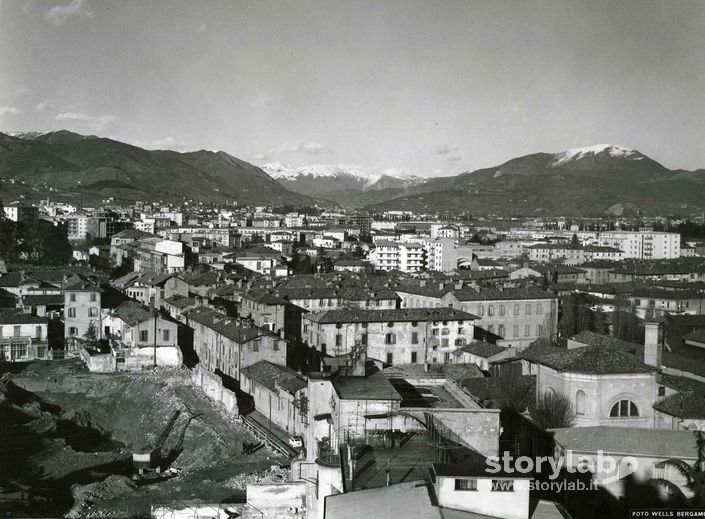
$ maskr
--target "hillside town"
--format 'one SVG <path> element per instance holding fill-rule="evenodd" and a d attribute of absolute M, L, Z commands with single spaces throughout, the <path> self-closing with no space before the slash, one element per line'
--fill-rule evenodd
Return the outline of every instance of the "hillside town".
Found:
<path fill-rule="evenodd" d="M 75 517 L 126 512 L 132 499 L 134 511 L 158 517 L 226 517 L 235 510 L 243 517 L 350 518 L 402 510 L 407 517 L 582 518 L 616 516 L 631 507 L 685 506 L 701 496 L 673 460 L 691 467 L 700 462 L 705 414 L 705 241 L 697 238 L 698 223 L 660 219 L 499 219 L 392 212 L 373 214 L 305 208 L 241 207 L 193 202 L 112 204 L 91 208 L 46 200 L 36 205 L 6 200 L 0 222 L 0 354 L 3 400 L 19 415 L 1 435 L 9 443 L 17 433 L 47 441 L 35 422 L 57 420 L 50 410 L 58 393 L 90 394 L 85 377 L 100 385 L 150 376 L 150 383 L 176 385 L 212 407 L 212 420 L 226 420 L 243 445 L 231 445 L 244 460 L 268 452 L 248 481 L 240 482 L 241 496 L 231 501 L 204 492 L 185 498 L 171 491 L 140 509 L 139 491 L 189 479 L 189 465 L 171 444 L 180 433 L 182 442 L 200 413 L 193 403 L 145 429 L 150 440 L 118 469 L 98 470 L 82 458 L 80 469 L 94 475 L 79 483 L 104 484 L 103 494 L 73 501 Z M 30 451 L 9 459 L 18 468 L 41 464 L 43 472 L 17 471 L 2 492 L 15 496 L 15 510 L 57 506 L 57 498 L 40 493 L 55 460 Z M 522 459 L 552 458 L 561 465 L 558 480 L 541 471 L 522 472 L 509 460 L 498 473 L 488 471 L 487 459 Z M 63 414 L 59 423 L 95 430 L 100 422 L 84 408 Z M 584 463 L 605 452 L 616 458 L 616 465 L 602 471 Z M 129 444 L 103 424 L 101 430 L 125 446 L 110 452 L 129 459 Z M 33 241 L 54 232 L 53 250 L 45 251 Z M 69 444 L 64 449 L 80 450 L 57 424 L 51 430 Z M 242 471 L 222 468 L 221 479 L 242 477 Z M 106 392 L 102 406 L 122 395 Z M 28 398 L 41 406 L 30 413 Z M 580 492 L 560 491 L 575 484 Z"/>
<path fill-rule="evenodd" d="M 705 1 L 429 0 L 0 0 L 0 519 L 705 519 Z"/>

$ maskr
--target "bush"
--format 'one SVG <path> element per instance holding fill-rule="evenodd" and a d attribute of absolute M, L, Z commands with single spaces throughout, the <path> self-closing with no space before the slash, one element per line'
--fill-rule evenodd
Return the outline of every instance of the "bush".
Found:
<path fill-rule="evenodd" d="M 564 428 L 572 427 L 576 421 L 576 414 L 572 402 L 566 395 L 549 391 L 540 396 L 535 404 L 529 408 L 532 419 L 543 429 Z"/>

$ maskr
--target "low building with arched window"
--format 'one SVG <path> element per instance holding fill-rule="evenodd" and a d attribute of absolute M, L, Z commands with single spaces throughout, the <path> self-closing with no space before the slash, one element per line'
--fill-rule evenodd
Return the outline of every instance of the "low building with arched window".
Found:
<path fill-rule="evenodd" d="M 560 393 L 571 399 L 576 417 L 577 426 L 655 427 L 653 403 L 658 399 L 659 385 L 657 378 L 658 368 L 643 362 L 633 355 L 617 349 L 603 346 L 583 346 L 570 349 L 542 346 L 533 346 L 520 353 L 521 357 L 535 366 L 537 381 L 537 395 L 548 393 Z"/>

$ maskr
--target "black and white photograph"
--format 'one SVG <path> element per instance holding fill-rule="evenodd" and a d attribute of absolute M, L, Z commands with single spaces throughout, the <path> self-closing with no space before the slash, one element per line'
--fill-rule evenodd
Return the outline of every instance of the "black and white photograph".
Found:
<path fill-rule="evenodd" d="M 0 519 L 601 519 L 705 517 L 705 0 L 0 0 Z"/>

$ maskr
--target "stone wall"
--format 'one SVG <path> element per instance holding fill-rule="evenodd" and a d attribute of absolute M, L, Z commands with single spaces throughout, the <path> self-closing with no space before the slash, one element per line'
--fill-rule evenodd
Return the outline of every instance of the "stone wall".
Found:
<path fill-rule="evenodd" d="M 203 391 L 208 398 L 223 405 L 227 413 L 232 416 L 238 416 L 239 412 L 237 404 L 236 394 L 223 386 L 222 379 L 217 375 L 201 368 L 198 366 L 192 370 L 191 379 L 194 385 Z"/>

